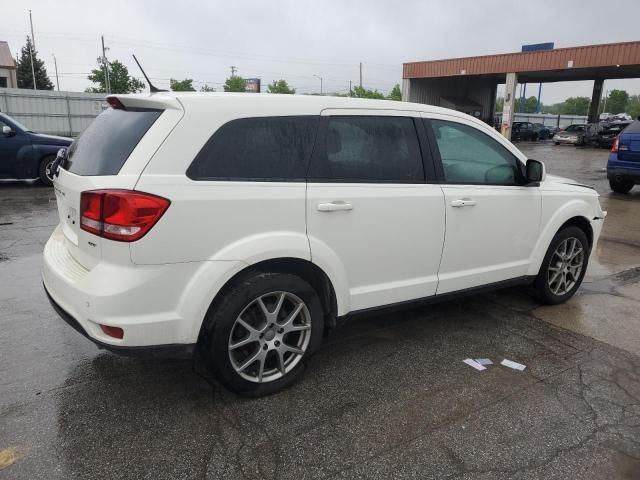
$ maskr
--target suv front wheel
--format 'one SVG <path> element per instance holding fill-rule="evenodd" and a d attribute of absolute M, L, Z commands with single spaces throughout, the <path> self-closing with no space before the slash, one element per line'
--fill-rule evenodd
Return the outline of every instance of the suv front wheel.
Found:
<path fill-rule="evenodd" d="M 581 284 L 587 269 L 590 250 L 587 238 L 583 230 L 574 226 L 568 226 L 559 231 L 553 239 L 543 260 L 539 273 L 534 282 L 534 288 L 536 295 L 540 301 L 546 304 L 558 304 L 566 301 L 573 296 Z"/>
<path fill-rule="evenodd" d="M 321 342 L 323 333 L 323 311 L 317 294 L 309 284 L 298 276 L 282 273 L 257 273 L 232 286 L 208 313 L 205 321 L 209 331 L 203 338 L 200 346 L 208 367 L 225 387 L 237 393 L 253 396 L 267 395 L 287 387 L 298 379 L 304 370 L 304 363 Z"/>

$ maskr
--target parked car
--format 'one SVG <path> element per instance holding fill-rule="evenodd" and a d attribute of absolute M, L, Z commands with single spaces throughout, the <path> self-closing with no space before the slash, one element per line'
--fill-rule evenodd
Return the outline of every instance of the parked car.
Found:
<path fill-rule="evenodd" d="M 544 124 L 538 123 L 534 123 L 533 126 L 537 134 L 537 139 L 544 140 L 551 138 L 551 133 L 549 127 L 545 126 Z"/>
<path fill-rule="evenodd" d="M 558 132 L 553 136 L 553 140 L 556 145 L 563 144 L 584 145 L 585 139 L 585 134 L 586 124 L 573 124 Z"/>
<path fill-rule="evenodd" d="M 512 127 L 512 132 L 511 136 L 513 141 L 535 141 L 539 139 L 539 133 L 533 123 L 529 122 L 513 122 Z"/>
<path fill-rule="evenodd" d="M 602 127 L 602 128 L 598 133 L 595 141 L 597 145 L 602 148 L 611 148 L 613 144 L 615 139 L 631 122 L 615 122 Z"/>
<path fill-rule="evenodd" d="M 412 304 L 513 284 L 530 284 L 542 302 L 556 304 L 568 300 L 580 286 L 605 218 L 594 189 L 546 173 L 543 163 L 528 158 L 487 124 L 460 112 L 422 104 L 330 97 L 166 92 L 150 95 L 108 96 L 109 109 L 99 115 L 56 164 L 54 184 L 61 221 L 44 248 L 43 283 L 54 307 L 71 325 L 102 348 L 124 353 L 154 350 L 200 356 L 226 387 L 248 395 L 268 394 L 291 384 L 303 371 L 303 362 L 317 349 L 325 333 L 345 316 L 385 307 Z"/>
<path fill-rule="evenodd" d="M 39 179 L 47 185 L 52 185 L 52 179 L 50 168 L 59 149 L 70 145 L 73 139 L 36 133 L 5 114 L 0 113 L 0 179 Z"/>
<path fill-rule="evenodd" d="M 614 140 L 611 151 L 609 155 L 607 167 L 607 175 L 612 191 L 619 193 L 628 193 L 635 185 L 640 183 L 640 120 L 636 120 L 625 128 Z"/>

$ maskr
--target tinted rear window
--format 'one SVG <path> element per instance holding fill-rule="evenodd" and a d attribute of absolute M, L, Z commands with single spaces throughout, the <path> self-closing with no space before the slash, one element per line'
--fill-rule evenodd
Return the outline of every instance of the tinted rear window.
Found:
<path fill-rule="evenodd" d="M 65 165 L 66 170 L 75 174 L 85 176 L 93 176 L 116 175 L 120 170 L 135 147 L 162 112 L 157 110 L 134 111 L 116 110 L 109 108 L 99 115 L 90 125 L 73 143 L 69 149 L 67 161 Z"/>
<path fill-rule="evenodd" d="M 268 117 L 246 118 L 230 121 L 217 130 L 198 154 L 187 171 L 187 176 L 194 180 L 241 180 L 264 181 L 305 181 L 308 162 L 316 135 L 318 116 L 283 116 L 281 117 Z"/>

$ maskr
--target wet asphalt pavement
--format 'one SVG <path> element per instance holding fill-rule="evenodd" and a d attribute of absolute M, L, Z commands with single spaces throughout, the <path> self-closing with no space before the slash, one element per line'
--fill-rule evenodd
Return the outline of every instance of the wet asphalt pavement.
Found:
<path fill-rule="evenodd" d="M 398 313 L 355 319 L 334 333 L 309 363 L 304 379 L 288 390 L 263 399 L 242 399 L 211 383 L 187 361 L 124 358 L 100 351 L 59 319 L 45 298 L 40 279 L 41 251 L 57 220 L 52 190 L 18 183 L 0 185 L 0 479 L 132 478 L 167 479 L 303 478 L 618 479 L 640 478 L 640 187 L 627 196 L 610 194 L 604 173 L 607 151 L 540 144 L 520 145 L 528 155 L 546 162 L 548 171 L 596 186 L 609 216 L 586 279 L 577 296 L 565 305 L 545 308 L 532 301 L 522 287 Z M 496 365 L 481 373 L 461 363 L 466 357 L 508 358 L 527 365 L 523 373 Z"/>

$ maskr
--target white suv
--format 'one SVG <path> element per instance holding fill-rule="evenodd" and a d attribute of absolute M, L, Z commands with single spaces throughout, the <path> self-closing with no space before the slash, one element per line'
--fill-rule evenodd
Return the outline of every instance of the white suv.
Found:
<path fill-rule="evenodd" d="M 209 367 L 230 390 L 253 395 L 271 393 L 291 383 L 302 371 L 303 363 L 338 319 L 355 312 L 517 283 L 531 283 L 542 302 L 561 303 L 576 293 L 605 219 L 594 190 L 565 179 L 545 175 L 543 163 L 529 159 L 487 125 L 463 113 L 421 104 L 311 96 L 159 93 L 108 97 L 109 107 L 59 158 L 55 188 L 61 221 L 44 248 L 43 283 L 58 313 L 101 348 L 124 353 L 149 349 L 202 355 Z"/>

